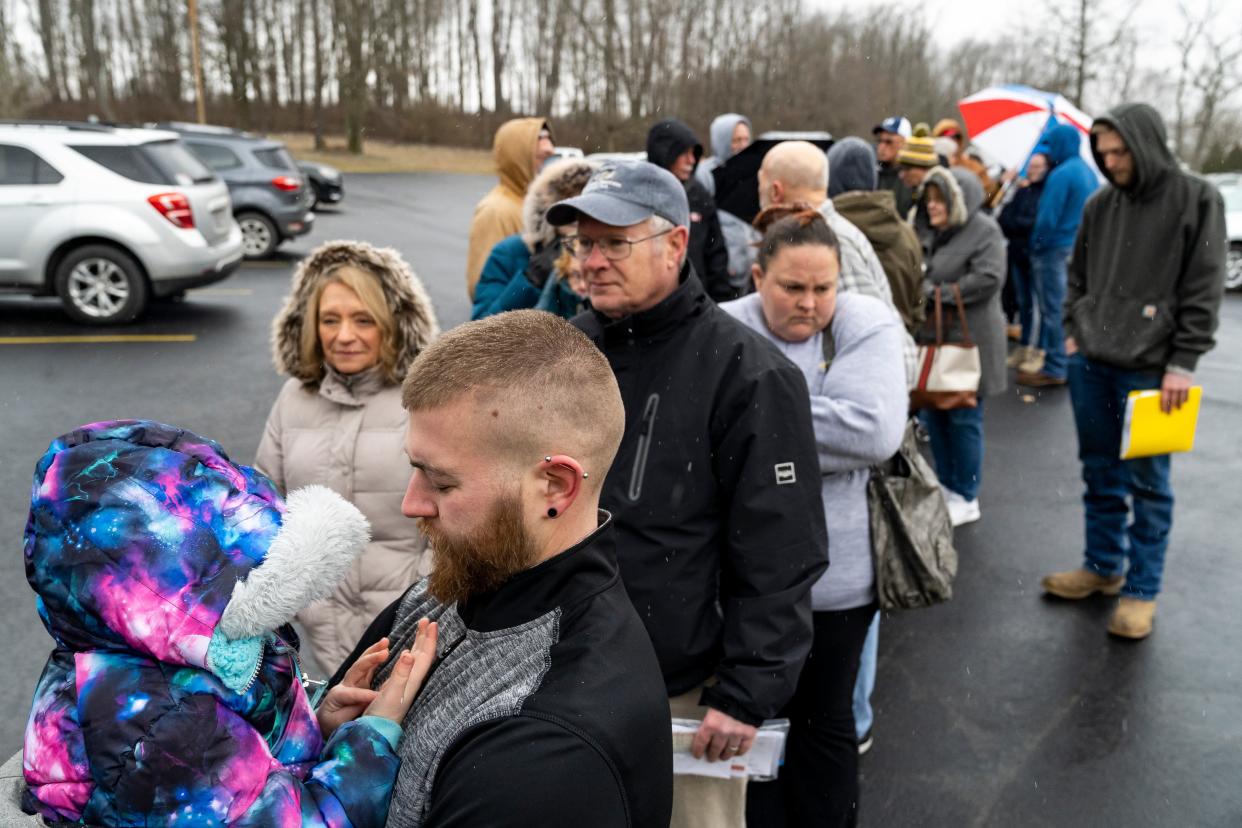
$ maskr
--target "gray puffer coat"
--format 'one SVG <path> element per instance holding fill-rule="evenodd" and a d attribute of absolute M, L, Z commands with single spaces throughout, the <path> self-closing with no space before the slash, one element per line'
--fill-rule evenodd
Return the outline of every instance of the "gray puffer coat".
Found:
<path fill-rule="evenodd" d="M 395 251 L 352 242 L 331 242 L 320 247 L 303 262 L 294 277 L 291 294 L 273 324 L 273 354 L 278 370 L 293 377 L 284 385 L 268 417 L 255 465 L 285 491 L 314 483 L 326 485 L 356 505 L 372 524 L 372 539 L 332 596 L 307 608 L 296 618 L 306 628 L 309 646 L 319 666 L 330 674 L 349 654 L 375 616 L 430 570 L 430 554 L 413 521 L 401 515 L 401 503 L 411 474 L 402 448 L 407 418 L 401 404 L 400 380 L 416 355 L 439 333 L 434 313 L 423 286 Z M 316 324 L 309 304 L 317 286 L 344 263 L 376 274 L 395 317 L 397 358 L 387 370 L 379 366 L 352 376 L 341 375 L 322 363 L 306 365 L 298 349 L 303 324 Z"/>
<path fill-rule="evenodd" d="M 1007 388 L 1005 323 L 1001 308 L 1001 293 L 1006 271 L 1005 241 L 1000 228 L 992 218 L 980 212 L 985 197 L 978 176 L 966 169 L 937 167 L 932 169 L 923 185 L 921 197 L 925 199 L 929 184 L 934 185 L 945 195 L 949 213 L 948 227 L 938 232 L 921 223 L 915 224 L 924 250 L 926 291 L 928 298 L 927 321 L 921 341 L 934 340 L 932 289 L 941 284 L 946 326 L 946 339 L 959 342 L 961 334 L 953 307 L 952 283 L 960 286 L 968 328 L 979 350 L 982 370 L 980 396 L 1000 394 Z"/>

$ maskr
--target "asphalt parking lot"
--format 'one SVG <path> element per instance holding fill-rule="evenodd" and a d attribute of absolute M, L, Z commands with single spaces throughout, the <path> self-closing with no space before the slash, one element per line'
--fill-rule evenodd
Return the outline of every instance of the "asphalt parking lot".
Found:
<path fill-rule="evenodd" d="M 1196 450 L 1174 460 L 1175 525 L 1156 633 L 1140 645 L 1110 640 L 1103 631 L 1111 608 L 1106 601 L 1067 604 L 1041 598 L 1038 579 L 1049 570 L 1076 565 L 1081 551 L 1080 486 L 1067 393 L 1060 389 L 1026 397 L 1016 391 L 989 401 L 982 522 L 959 530 L 960 571 L 952 603 L 884 618 L 876 695 L 875 748 L 863 761 L 862 825 L 877 826 L 1242 826 L 1242 635 L 1242 526 L 1236 513 L 1242 466 L 1242 295 L 1226 297 L 1217 350 L 1202 362 L 1198 378 L 1206 389 Z M 486 177 L 447 175 L 350 176 L 344 207 L 320 215 L 313 235 L 283 248 L 278 259 L 245 266 L 229 280 L 152 309 L 143 321 L 120 329 L 88 330 L 70 325 L 53 301 L 0 296 L 0 637 L 5 657 L 0 686 L 11 707 L 0 719 L 0 759 L 19 749 L 30 696 L 51 642 L 37 618 L 20 560 L 32 466 L 52 438 L 82 423 L 117 417 L 142 417 L 180 424 L 220 441 L 236 460 L 252 460 L 267 412 L 282 382 L 271 366 L 267 334 L 298 257 L 323 240 L 353 238 L 394 246 L 406 256 L 428 287 L 444 329 L 468 317 L 463 287 L 466 230 L 474 203 L 492 184 Z M 160 341 L 88 342 L 79 337 L 101 333 Z"/>

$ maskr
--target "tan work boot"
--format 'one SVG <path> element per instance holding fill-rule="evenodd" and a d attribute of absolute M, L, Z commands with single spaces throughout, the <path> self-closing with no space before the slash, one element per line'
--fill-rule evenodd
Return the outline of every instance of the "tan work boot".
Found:
<path fill-rule="evenodd" d="M 1124 576 L 1103 577 L 1084 568 L 1050 574 L 1043 578 L 1041 583 L 1045 591 L 1060 598 L 1072 600 L 1083 599 L 1097 593 L 1109 596 L 1118 595 L 1124 583 Z"/>
<path fill-rule="evenodd" d="M 1045 352 L 1041 349 L 1031 347 L 1028 352 L 1027 359 L 1017 366 L 1019 372 L 1025 374 L 1037 374 L 1041 372 L 1044 366 L 1045 360 Z"/>
<path fill-rule="evenodd" d="M 1030 359 L 1032 355 L 1031 352 L 1035 350 L 1032 346 L 1019 346 L 1011 352 L 1006 361 L 1007 368 L 1016 368 L 1023 363 Z"/>
<path fill-rule="evenodd" d="M 1136 640 L 1144 639 L 1152 633 L 1155 608 L 1155 601 L 1122 597 L 1108 625 L 1108 632 L 1115 636 Z"/>

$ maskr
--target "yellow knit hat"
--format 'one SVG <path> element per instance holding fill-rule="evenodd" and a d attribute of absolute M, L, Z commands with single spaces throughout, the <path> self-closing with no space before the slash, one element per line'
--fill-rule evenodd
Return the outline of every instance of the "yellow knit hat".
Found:
<path fill-rule="evenodd" d="M 897 155 L 897 162 L 907 166 L 931 168 L 938 165 L 939 158 L 935 151 L 933 141 L 930 137 L 916 135 L 907 139 Z"/>

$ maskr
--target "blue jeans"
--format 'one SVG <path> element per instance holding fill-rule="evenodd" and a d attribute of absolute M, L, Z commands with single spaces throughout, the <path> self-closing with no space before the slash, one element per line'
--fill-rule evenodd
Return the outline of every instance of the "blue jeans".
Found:
<path fill-rule="evenodd" d="M 1069 358 L 1068 378 L 1079 443 L 1079 453 L 1085 490 L 1083 497 L 1085 516 L 1085 567 L 1103 576 L 1127 575 L 1122 594 L 1135 598 L 1151 600 L 1159 593 L 1172 520 L 1174 501 L 1170 481 L 1170 457 L 1166 455 L 1122 461 L 1119 457 L 1126 401 L 1129 391 L 1160 388 L 1161 372 L 1124 370 L 1077 354 Z"/>
<path fill-rule="evenodd" d="M 1035 339 L 1034 316 L 1036 301 L 1035 286 L 1031 270 L 1031 261 L 1029 255 L 1011 255 L 1009 259 L 1009 276 L 1013 289 L 1021 332 L 1019 344 L 1023 346 L 1030 346 Z"/>
<path fill-rule="evenodd" d="M 864 643 L 853 694 L 853 707 L 857 738 L 861 741 L 871 729 L 874 718 L 870 700 L 875 684 L 878 650 L 878 637 L 880 614 L 877 610 L 872 620 Z"/>
<path fill-rule="evenodd" d="M 937 474 L 942 484 L 968 501 L 976 499 L 979 491 L 984 450 L 983 433 L 983 398 L 980 397 L 976 408 L 965 408 L 942 411 L 927 409 L 920 411 L 920 419 L 929 433 L 931 446 Z"/>
<path fill-rule="evenodd" d="M 1063 308 L 1067 287 L 1067 268 L 1071 247 L 1058 247 L 1031 253 L 1031 271 L 1038 300 L 1040 319 L 1038 347 L 1046 353 L 1042 374 L 1061 379 L 1066 377 L 1066 355 L 1064 347 Z"/>

